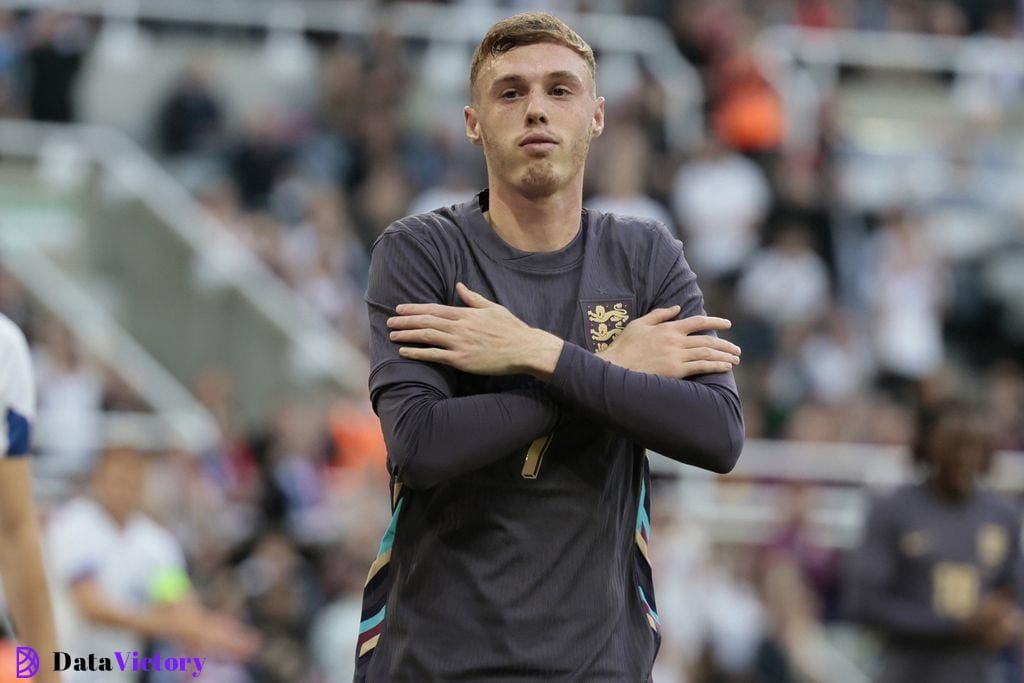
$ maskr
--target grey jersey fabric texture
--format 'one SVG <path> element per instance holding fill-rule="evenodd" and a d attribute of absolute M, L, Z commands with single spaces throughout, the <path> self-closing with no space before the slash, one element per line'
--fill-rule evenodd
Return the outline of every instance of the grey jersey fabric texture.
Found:
<path fill-rule="evenodd" d="M 680 380 L 624 370 L 595 356 L 633 320 L 656 308 L 681 304 L 680 318 L 704 313 L 702 294 L 676 240 L 657 222 L 583 210 L 576 238 L 557 252 L 526 253 L 506 244 L 486 222 L 487 190 L 465 203 L 402 219 L 388 228 L 374 245 L 367 299 L 371 329 L 371 399 L 382 422 L 392 477 L 392 520 L 367 578 L 356 658 L 356 681 L 513 680 L 648 681 L 661 638 L 648 553 L 650 534 L 650 479 L 646 448 L 703 468 L 726 472 L 734 464 L 743 443 L 743 423 L 732 373 L 713 374 Z M 439 303 L 461 307 L 456 281 L 501 304 L 530 326 L 543 328 L 566 341 L 553 377 L 546 384 L 526 375 L 477 376 L 440 365 L 403 359 L 385 324 L 399 303 Z"/>
<path fill-rule="evenodd" d="M 1020 602 L 1022 570 L 1019 516 L 1009 503 L 990 491 L 978 487 L 965 501 L 955 502 L 941 498 L 929 483 L 908 484 L 875 501 L 870 509 L 861 546 L 853 559 L 850 604 L 853 614 L 878 631 L 887 645 L 879 680 L 888 683 L 960 683 L 967 681 L 982 683 L 1005 679 L 998 675 L 998 654 L 964 638 L 959 622 L 972 613 L 984 595 L 998 588 L 1010 591 Z"/>

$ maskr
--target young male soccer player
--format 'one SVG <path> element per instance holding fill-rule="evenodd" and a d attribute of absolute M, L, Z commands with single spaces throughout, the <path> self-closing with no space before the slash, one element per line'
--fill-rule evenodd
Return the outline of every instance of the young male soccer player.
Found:
<path fill-rule="evenodd" d="M 35 649 L 43 662 L 48 659 L 56 648 L 50 598 L 43 563 L 36 508 L 32 496 L 31 463 L 29 459 L 31 426 L 35 410 L 35 392 L 27 343 L 21 331 L 10 319 L 0 313 L 0 574 L 6 601 L 10 608 L 19 642 Z M 41 665 L 35 681 L 47 683 L 59 680 L 57 674 Z"/>
<path fill-rule="evenodd" d="M 475 53 L 470 76 L 471 104 L 465 108 L 466 136 L 484 149 L 489 188 L 466 203 L 399 220 L 375 242 L 367 300 L 372 328 L 370 394 L 385 433 L 392 480 L 393 517 L 368 576 L 356 653 L 357 681 L 502 680 L 647 681 L 659 643 L 659 623 L 648 561 L 649 481 L 645 448 L 718 473 L 732 469 L 743 443 L 743 424 L 732 371 L 740 349 L 701 330 L 727 329 L 729 322 L 703 316 L 702 295 L 677 243 L 660 223 L 582 209 L 583 170 L 590 143 L 604 127 L 604 100 L 596 96 L 594 58 L 590 47 L 564 23 L 547 13 L 516 15 L 493 26 Z"/>
<path fill-rule="evenodd" d="M 1022 572 L 1019 516 L 1009 503 L 978 485 L 977 478 L 987 467 L 992 447 L 991 436 L 977 419 L 958 405 L 950 405 L 924 417 L 913 454 L 929 471 L 925 480 L 899 489 L 871 506 L 862 543 L 853 563 L 851 602 L 855 615 L 884 635 L 887 647 L 879 682 L 886 683 L 960 683 L 966 681 L 985 683 L 1007 679 L 998 670 L 998 650 L 1020 639 L 1022 616 L 1019 606 Z"/>

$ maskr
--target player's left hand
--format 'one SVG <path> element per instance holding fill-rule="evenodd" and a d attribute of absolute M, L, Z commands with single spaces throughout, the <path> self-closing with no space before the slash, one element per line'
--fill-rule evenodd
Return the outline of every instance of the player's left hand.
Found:
<path fill-rule="evenodd" d="M 397 316 L 387 319 L 391 341 L 403 344 L 420 344 L 426 347 L 401 346 L 398 353 L 404 358 L 444 364 L 469 373 L 484 375 L 501 375 L 527 373 L 546 379 L 553 372 L 564 341 L 549 333 L 529 326 L 504 307 L 458 283 L 455 290 L 467 307 L 448 306 L 439 304 L 402 304 L 396 307 Z"/>

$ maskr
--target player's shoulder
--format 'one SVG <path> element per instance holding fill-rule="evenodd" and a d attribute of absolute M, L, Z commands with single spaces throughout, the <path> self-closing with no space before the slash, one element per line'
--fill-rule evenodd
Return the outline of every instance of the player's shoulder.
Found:
<path fill-rule="evenodd" d="M 91 499 L 83 496 L 76 496 L 56 508 L 50 516 L 47 525 L 47 530 L 50 535 L 58 534 L 69 540 L 84 540 L 88 538 L 95 538 L 104 526 L 104 519 L 98 503 Z"/>
<path fill-rule="evenodd" d="M 20 328 L 8 317 L 0 312 L 0 356 L 5 356 L 10 353 L 27 354 L 27 342 L 24 334 Z"/>
<path fill-rule="evenodd" d="M 174 551 L 181 547 L 175 537 L 169 530 L 147 514 L 138 511 L 132 518 L 131 525 L 131 532 L 136 542 L 142 546 L 149 548 L 151 552 Z"/>
<path fill-rule="evenodd" d="M 978 502 L 983 509 L 986 516 L 1006 522 L 1010 522 L 1017 525 L 1019 517 L 1019 513 L 1017 509 L 1009 499 L 997 492 L 984 487 L 979 487 L 976 492 Z"/>
<path fill-rule="evenodd" d="M 458 223 L 459 209 L 461 205 L 453 205 L 413 214 L 400 219 L 390 224 L 376 239 L 374 247 L 387 240 L 410 241 L 424 245 L 437 245 L 457 240 L 461 232 Z"/>
<path fill-rule="evenodd" d="M 871 496 L 872 507 L 876 514 L 884 516 L 889 515 L 901 515 L 903 511 L 915 506 L 924 498 L 923 482 L 908 482 L 873 492 Z"/>
<path fill-rule="evenodd" d="M 663 222 L 653 218 L 615 212 L 604 212 L 590 208 L 586 208 L 591 217 L 590 225 L 595 236 L 599 241 L 619 246 L 631 251 L 651 252 L 663 249 L 673 250 L 681 248 L 681 244 Z"/>
<path fill-rule="evenodd" d="M 646 241 L 661 240 L 666 238 L 674 239 L 670 230 L 663 222 L 654 218 L 616 212 L 606 212 L 588 207 L 587 211 L 591 216 L 592 225 L 597 229 L 623 240 Z"/>

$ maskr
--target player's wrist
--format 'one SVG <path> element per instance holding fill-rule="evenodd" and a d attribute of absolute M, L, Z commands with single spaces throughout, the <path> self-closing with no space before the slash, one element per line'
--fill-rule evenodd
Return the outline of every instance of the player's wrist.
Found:
<path fill-rule="evenodd" d="M 522 346 L 521 366 L 523 371 L 545 381 L 549 380 L 555 370 L 565 342 L 555 335 L 538 328 L 531 328 L 528 342 Z"/>

